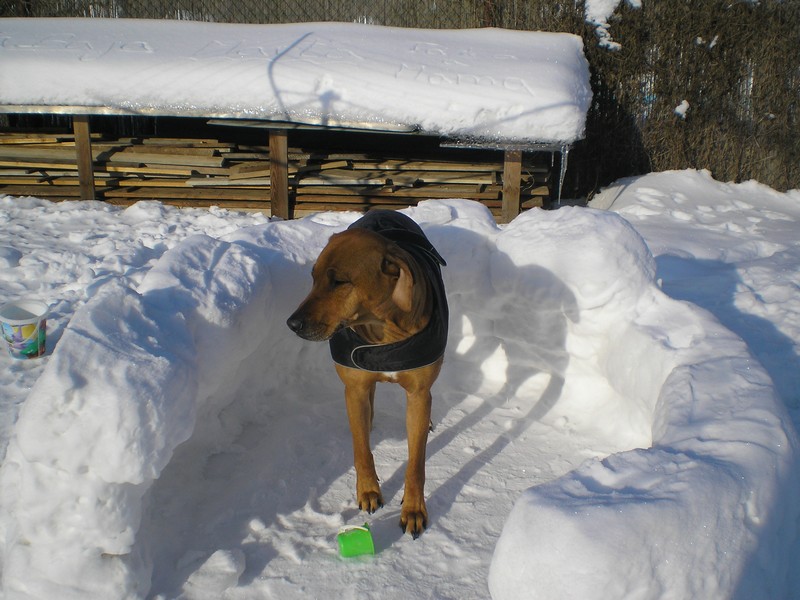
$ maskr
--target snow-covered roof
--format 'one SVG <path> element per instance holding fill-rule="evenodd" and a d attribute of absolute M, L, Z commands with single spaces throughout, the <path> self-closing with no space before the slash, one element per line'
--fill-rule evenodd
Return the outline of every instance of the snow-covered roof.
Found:
<path fill-rule="evenodd" d="M 113 19 L 0 19 L 0 106 L 7 112 L 16 108 L 133 114 L 264 119 L 321 125 L 419 131 L 448 137 L 521 142 L 570 143 L 582 138 L 591 97 L 588 66 L 580 37 L 569 34 L 487 29 L 455 30 L 422 30 L 344 23 L 315 23 L 264 25 Z"/>

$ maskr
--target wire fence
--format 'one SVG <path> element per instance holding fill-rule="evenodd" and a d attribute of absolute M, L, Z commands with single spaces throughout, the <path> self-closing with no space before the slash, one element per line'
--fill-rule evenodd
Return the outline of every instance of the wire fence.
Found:
<path fill-rule="evenodd" d="M 567 192 L 583 195 L 620 177 L 661 170 L 690 168 L 709 169 L 717 179 L 735 181 L 756 179 L 777 189 L 800 188 L 800 26 L 800 0 L 762 0 L 758 2 L 737 0 L 644 0 L 638 8 L 621 1 L 614 14 L 608 32 L 613 39 L 612 49 L 598 37 L 597 27 L 586 22 L 584 0 L 237 0 L 0 0 L 0 17 L 98 17 L 176 19 L 242 23 L 267 23 L 341 21 L 401 27 L 442 28 L 502 27 L 511 29 L 572 32 L 582 37 L 591 69 L 594 100 L 587 120 L 587 138 L 571 155 Z"/>
<path fill-rule="evenodd" d="M 458 28 L 476 27 L 481 25 L 482 2 L 474 0 L 291 0 L 240 0 L 233 2 L 221 0 L 97 0 L 90 2 L 55 0 L 0 0 L 0 13 L 5 16 L 50 17 L 54 16 L 174 19 L 235 23 L 279 23 L 325 21 L 340 21 L 403 27 Z"/>

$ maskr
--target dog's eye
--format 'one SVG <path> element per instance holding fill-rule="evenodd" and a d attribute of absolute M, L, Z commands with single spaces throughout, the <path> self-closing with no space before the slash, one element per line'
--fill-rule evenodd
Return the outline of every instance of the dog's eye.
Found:
<path fill-rule="evenodd" d="M 336 273 L 332 271 L 328 273 L 328 276 L 331 287 L 336 288 L 346 285 L 350 284 L 349 280 Z"/>

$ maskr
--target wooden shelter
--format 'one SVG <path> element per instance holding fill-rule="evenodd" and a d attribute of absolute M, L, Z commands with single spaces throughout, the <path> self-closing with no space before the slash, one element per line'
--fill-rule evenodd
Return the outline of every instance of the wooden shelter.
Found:
<path fill-rule="evenodd" d="M 0 113 L 15 115 L 59 115 L 70 118 L 72 131 L 51 134 L 43 130 L 18 128 L 0 135 L 0 192 L 54 198 L 98 199 L 123 204 L 150 198 L 181 205 L 213 205 L 266 210 L 284 219 L 308 212 L 333 209 L 364 210 L 377 206 L 400 208 L 428 198 L 469 198 L 485 203 L 501 221 L 509 221 L 523 209 L 558 202 L 570 148 L 582 131 L 590 91 L 579 39 L 569 35 L 489 30 L 442 32 L 334 24 L 319 30 L 312 24 L 257 26 L 258 37 L 242 41 L 255 30 L 233 26 L 83 19 L 34 20 L 59 33 L 48 38 L 26 19 L 0 19 L 13 32 L 0 51 L 0 82 L 18 79 L 32 66 L 53 80 L 0 89 Z M 445 58 L 421 85 L 418 81 L 430 62 L 410 63 L 408 56 L 383 58 L 395 76 L 363 78 L 341 55 L 355 63 L 372 53 L 378 36 L 396 36 L 398 46 L 420 61 Z M 109 117 L 169 120 L 179 133 L 121 137 L 95 126 Z M 555 110 L 567 125 L 557 141 L 525 138 L 517 132 L 556 120 L 546 112 Z M 529 82 L 538 76 L 547 81 L 567 80 L 561 105 L 538 97 Z M 419 109 L 408 101 L 373 110 L 373 104 L 385 95 L 418 96 L 426 105 Z M 450 123 L 450 107 L 462 106 L 465 114 L 482 115 L 465 127 L 460 114 Z M 209 79 L 231 85 L 231 94 L 221 94 Z M 180 71 L 203 70 L 205 79 L 183 77 Z M 354 88 L 365 95 L 364 105 L 350 97 Z M 367 64 L 368 71 L 387 67 L 379 61 Z M 498 41 L 508 56 L 496 60 Z M 526 56 L 532 52 L 539 62 L 532 67 Z M 173 26 L 190 35 L 175 37 Z M 550 131 L 530 129 L 546 137 Z M 265 51 L 265 39 L 275 46 Z"/>

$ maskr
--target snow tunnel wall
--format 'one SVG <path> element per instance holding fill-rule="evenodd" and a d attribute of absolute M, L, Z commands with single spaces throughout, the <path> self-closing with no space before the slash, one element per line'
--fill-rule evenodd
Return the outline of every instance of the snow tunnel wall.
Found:
<path fill-rule="evenodd" d="M 325 244 L 315 228 L 278 223 L 251 233 L 247 242 L 232 243 L 201 236 L 189 238 L 162 256 L 136 291 L 112 280 L 76 312 L 21 411 L 0 475 L 3 582 L 4 598 L 142 598 L 148 593 L 152 568 L 151 550 L 140 532 L 149 490 L 172 458 L 176 449 L 190 439 L 211 453 L 239 430 L 242 417 L 257 409 L 265 390 L 254 386 L 252 373 L 263 373 L 276 353 L 302 353 L 307 350 L 285 326 L 285 316 L 273 314 L 301 298 L 307 279 L 284 273 L 305 261 L 291 250 L 299 244 L 312 257 Z M 224 418 L 227 406 L 240 402 L 234 421 Z M 266 381 L 280 387 L 288 374 L 278 372 Z M 311 352 L 307 384 L 312 385 L 316 370 Z M 281 240 L 285 234 L 293 239 L 287 247 Z"/>
<path fill-rule="evenodd" d="M 627 309 L 601 333 L 609 345 L 596 364 L 631 405 L 647 406 L 652 434 L 652 446 L 613 454 L 602 460 L 591 460 L 559 479 L 527 490 L 516 502 L 495 549 L 488 579 L 493 600 L 528 598 L 596 599 L 719 598 L 789 598 L 797 591 L 798 575 L 792 559 L 798 547 L 800 480 L 797 436 L 765 370 L 750 354 L 745 344 L 701 308 L 668 298 L 652 283 L 619 307 Z"/>
<path fill-rule="evenodd" d="M 642 554 L 635 563 L 614 564 L 614 552 L 632 540 L 646 546 L 651 521 L 702 526 L 707 515 L 685 492 L 698 482 L 714 501 L 732 507 L 714 527 L 747 557 L 757 544 L 758 526 L 740 528 L 742 512 L 777 526 L 767 515 L 778 491 L 800 498 L 796 478 L 787 474 L 796 453 L 796 440 L 787 436 L 768 383 L 740 345 L 735 355 L 708 362 L 715 337 L 729 335 L 704 316 L 664 297 L 655 286 L 653 260 L 640 237 L 619 216 L 591 210 L 531 211 L 500 230 L 480 204 L 432 201 L 410 211 L 449 262 L 445 272 L 453 324 L 447 360 L 458 370 L 443 383 L 463 386 L 471 349 L 502 338 L 506 357 L 484 359 L 478 376 L 515 382 L 501 394 L 522 394 L 525 370 L 541 370 L 560 380 L 557 410 L 585 427 L 598 427 L 620 437 L 622 448 L 648 448 L 589 462 L 573 473 L 523 494 L 509 518 L 495 554 L 489 581 L 495 599 L 523 597 L 546 581 L 585 582 L 583 597 L 609 597 L 626 572 L 654 569 L 658 581 L 681 582 L 678 568 L 656 569 L 682 530 L 665 539 L 663 553 Z M 285 327 L 285 318 L 309 289 L 309 269 L 330 234 L 345 227 L 357 215 L 323 214 L 312 218 L 245 229 L 221 241 L 197 235 L 164 254 L 135 291 L 112 281 L 75 314 L 23 407 L 0 474 L 3 580 L 6 600 L 31 597 L 88 598 L 142 598 L 150 589 L 154 550 L 143 525 L 158 478 L 188 443 L 211 455 L 237 436 L 246 420 L 269 418 L 273 397 L 303 401 L 336 378 L 324 346 L 301 341 Z M 723 418 L 743 414 L 755 427 L 737 428 L 742 453 L 721 458 L 696 441 L 725 430 Z M 751 374 L 755 396 L 719 403 L 713 392 L 726 382 L 715 366 Z M 595 390 L 594 404 L 574 399 L 587 377 L 608 382 Z M 783 451 L 761 451 L 764 436 L 784 435 Z M 697 551 L 720 557 L 711 534 Z M 580 560 L 557 560 L 570 552 L 582 557 L 584 567 L 573 573 Z M 302 374 L 269 365 L 302 364 Z M 693 378 L 712 376 L 707 393 Z"/>

